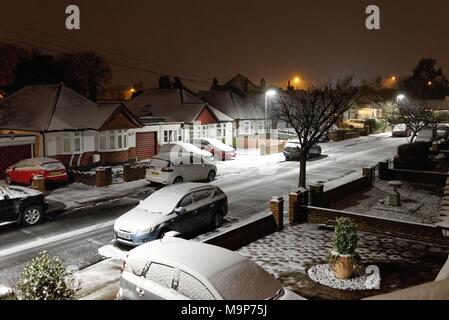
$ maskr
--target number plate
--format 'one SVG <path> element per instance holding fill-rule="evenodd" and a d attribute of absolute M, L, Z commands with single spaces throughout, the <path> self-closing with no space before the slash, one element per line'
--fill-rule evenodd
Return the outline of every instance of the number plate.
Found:
<path fill-rule="evenodd" d="M 120 238 L 127 240 L 131 240 L 131 235 L 129 234 L 127 234 L 119 232 L 118 231 L 117 236 Z"/>

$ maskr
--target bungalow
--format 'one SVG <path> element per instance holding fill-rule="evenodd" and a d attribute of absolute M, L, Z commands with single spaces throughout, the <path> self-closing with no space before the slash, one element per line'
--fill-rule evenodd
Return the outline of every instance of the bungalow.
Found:
<path fill-rule="evenodd" d="M 266 132 L 266 128 L 276 128 L 277 124 L 269 120 L 267 121 L 265 111 L 265 85 L 263 79 L 260 86 L 255 85 L 247 78 L 239 74 L 221 86 L 213 86 L 209 91 L 201 91 L 199 94 L 202 99 L 217 109 L 233 118 L 235 122 L 234 125 L 235 129 L 234 136 L 248 136 L 258 134 L 262 134 Z M 267 100 L 267 109 L 271 108 L 270 100 Z M 268 116 L 271 110 L 267 110 Z"/>
<path fill-rule="evenodd" d="M 20 153 L 22 158 L 33 157 L 51 157 L 59 160 L 69 167 L 82 167 L 86 166 L 123 163 L 136 159 L 136 154 L 134 129 L 141 127 L 139 122 L 123 104 L 96 104 L 61 84 L 55 85 L 29 86 L 24 88 L 0 102 L 0 135 L 3 135 L 4 143 L 0 147 L 1 173 L 5 166 L 11 165 L 19 159 L 11 155 L 15 149 Z M 31 152 L 26 152 L 23 145 L 31 146 Z"/>
<path fill-rule="evenodd" d="M 135 130 L 136 136 L 136 147 L 138 160 L 143 160 L 151 158 L 158 151 L 158 147 L 164 144 L 175 142 L 190 142 L 195 138 L 207 137 L 218 139 L 224 143 L 230 145 L 234 142 L 232 134 L 233 130 L 232 124 L 234 120 L 227 115 L 204 102 L 185 90 L 181 89 L 152 89 L 144 92 L 130 101 L 126 103 L 127 108 L 137 117 L 144 126 L 143 128 Z"/>

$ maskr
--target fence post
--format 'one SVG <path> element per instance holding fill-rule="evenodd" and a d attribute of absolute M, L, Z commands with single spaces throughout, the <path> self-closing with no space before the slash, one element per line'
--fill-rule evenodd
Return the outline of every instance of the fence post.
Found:
<path fill-rule="evenodd" d="M 45 192 L 45 178 L 41 175 L 36 175 L 38 176 L 34 176 L 32 180 L 32 188 L 33 188 L 41 192 Z"/>
<path fill-rule="evenodd" d="M 387 160 L 379 162 L 379 179 L 382 180 L 390 180 L 389 166 L 389 162 L 390 161 Z"/>
<path fill-rule="evenodd" d="M 309 202 L 311 206 L 318 206 L 316 207 L 324 206 L 322 195 L 324 191 L 324 185 L 322 184 L 313 184 L 315 185 L 310 185 L 309 190 L 310 188 L 310 194 L 309 196 L 310 200 Z"/>
<path fill-rule="evenodd" d="M 283 230 L 283 223 L 284 203 L 284 199 L 281 197 L 273 197 L 270 201 L 270 207 L 272 214 L 274 218 L 279 231 Z"/>
<path fill-rule="evenodd" d="M 131 165 L 128 163 L 123 165 L 123 178 L 124 182 L 128 182 L 132 181 L 131 172 Z"/>
<path fill-rule="evenodd" d="M 372 186 L 375 181 L 375 166 L 370 166 L 372 167 L 363 168 L 363 176 L 365 176 L 368 182 L 369 186 Z"/>

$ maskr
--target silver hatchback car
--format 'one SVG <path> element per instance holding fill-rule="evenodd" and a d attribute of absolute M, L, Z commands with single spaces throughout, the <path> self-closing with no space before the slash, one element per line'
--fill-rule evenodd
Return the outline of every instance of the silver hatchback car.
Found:
<path fill-rule="evenodd" d="M 286 289 L 270 274 L 255 263 L 239 254 L 222 248 L 198 242 L 185 240 L 178 238 L 163 238 L 131 250 L 122 268 L 120 287 L 117 298 L 121 300 L 303 300 L 304 298 Z"/>

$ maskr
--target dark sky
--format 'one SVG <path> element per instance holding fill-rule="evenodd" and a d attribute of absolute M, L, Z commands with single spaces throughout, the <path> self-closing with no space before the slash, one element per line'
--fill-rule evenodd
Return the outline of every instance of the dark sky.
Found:
<path fill-rule="evenodd" d="M 365 1 L 361 0 L 315 0 L 311 1 L 291 0 L 174 0 L 164 1 L 142 0 L 28 0 L 1 0 L 0 23 L 0 36 L 30 42 L 39 43 L 13 33 L 4 26 L 21 25 L 123 54 L 203 75 L 208 78 L 217 77 L 223 81 L 240 72 L 257 82 L 263 77 L 270 83 L 280 84 L 297 74 L 308 81 L 320 78 L 336 77 L 345 74 L 354 74 L 357 79 L 409 74 L 420 58 L 430 56 L 436 58 L 445 71 L 449 74 L 449 0 L 410 1 L 406 0 Z M 154 84 L 156 76 L 115 67 L 114 82 L 128 84 L 143 80 L 148 87 Z M 65 6 L 76 3 L 81 9 L 81 31 L 69 31 L 65 29 Z M 368 31 L 365 27 L 365 7 L 370 4 L 378 4 L 381 10 L 381 31 Z M 107 54 L 110 60 L 161 71 L 161 69 L 135 60 L 129 60 Z M 78 49 L 83 47 L 59 41 L 63 45 Z M 44 38 L 43 36 L 29 33 L 35 37 Z M 47 37 L 47 41 L 58 42 Z"/>

